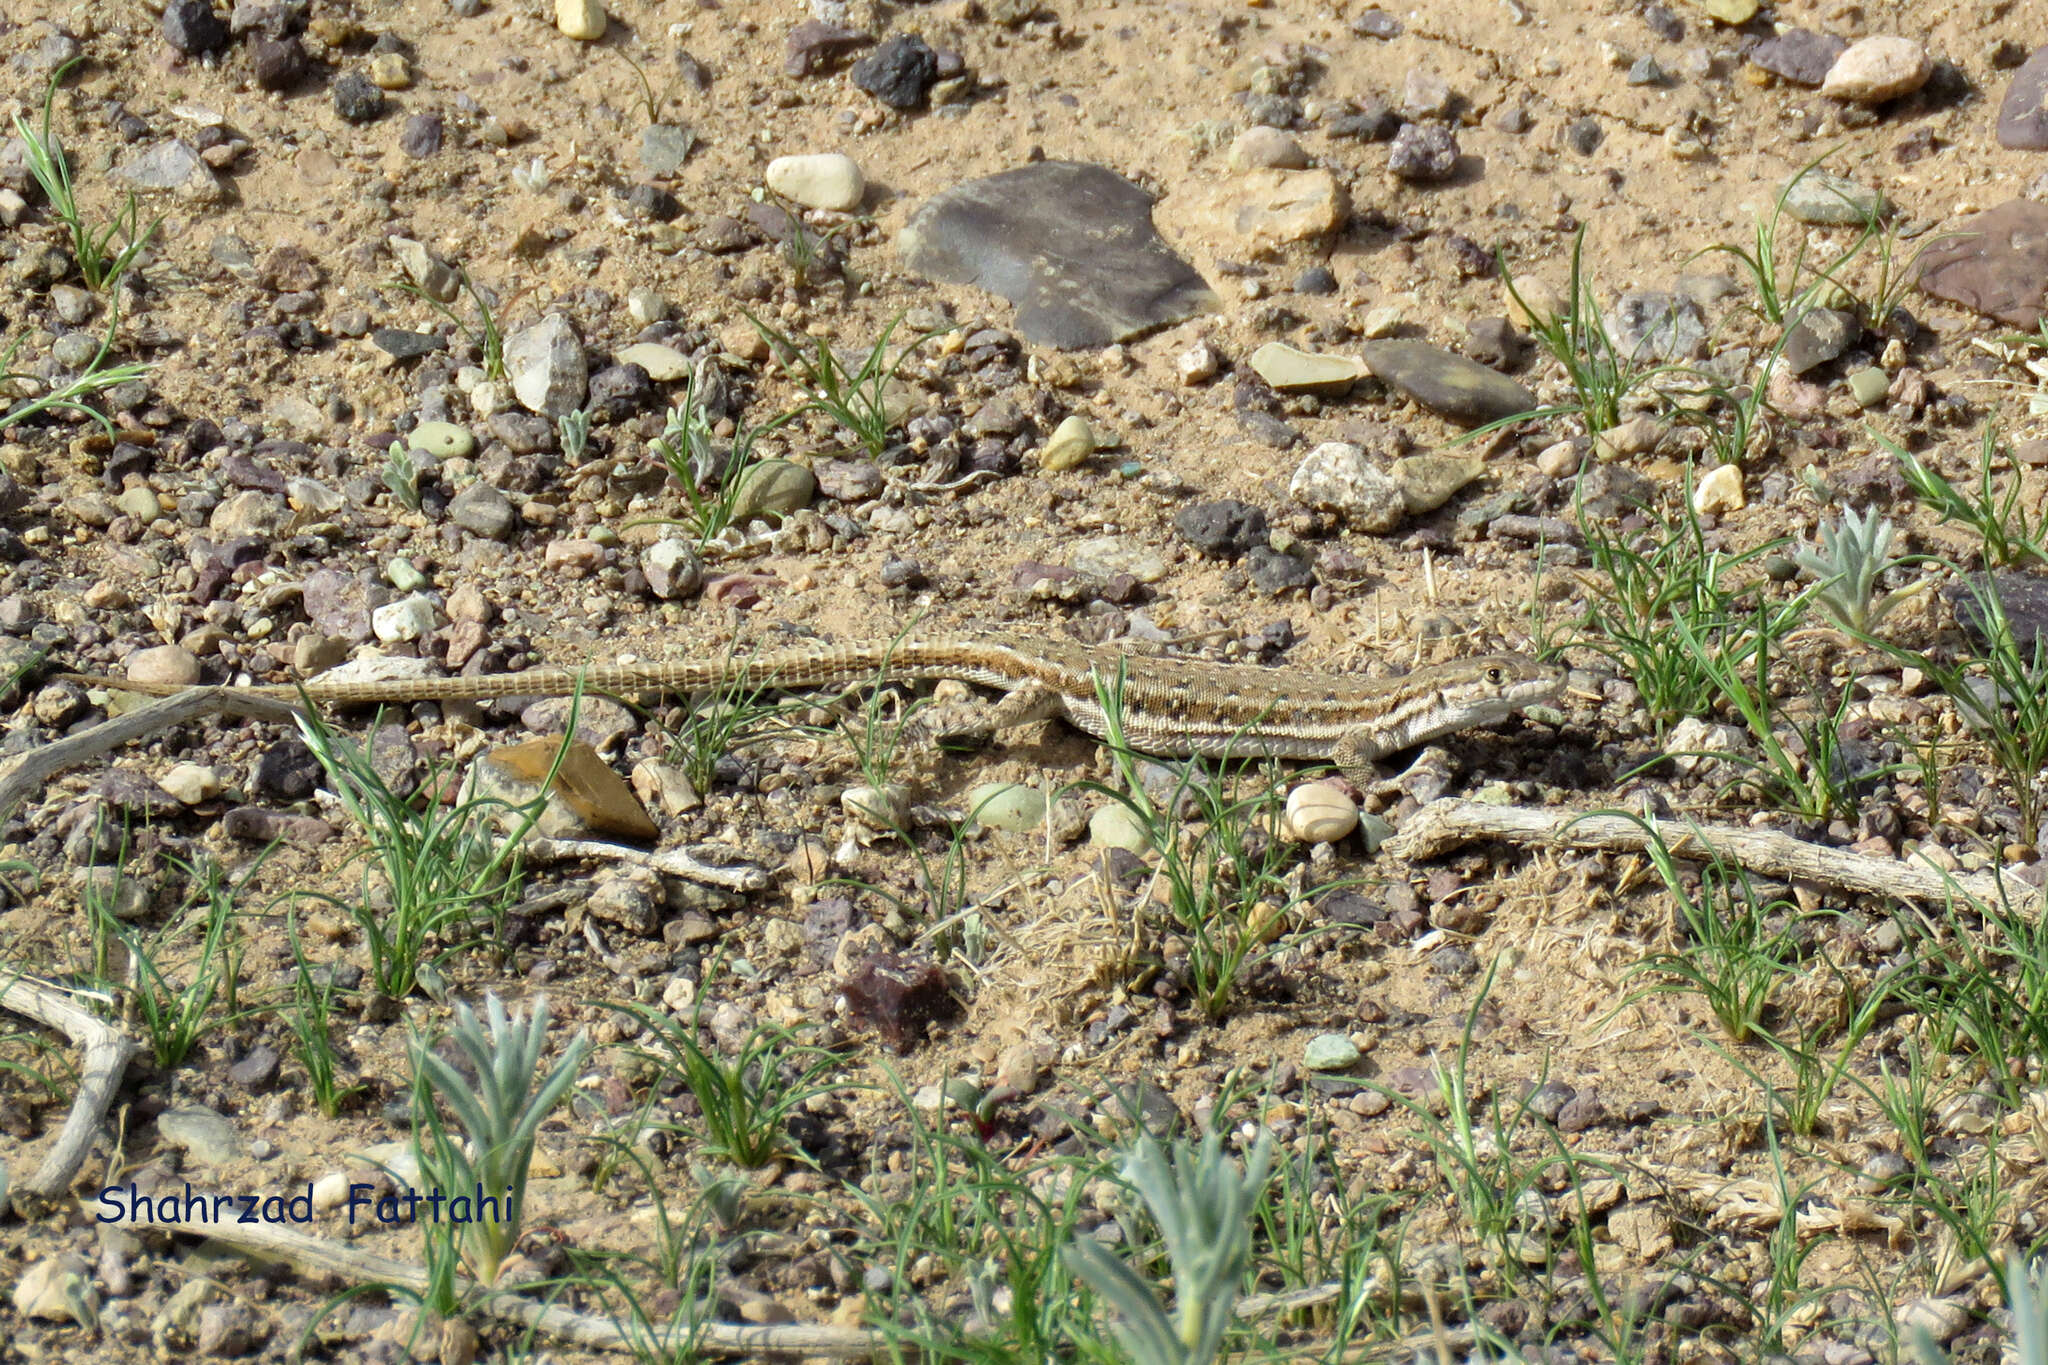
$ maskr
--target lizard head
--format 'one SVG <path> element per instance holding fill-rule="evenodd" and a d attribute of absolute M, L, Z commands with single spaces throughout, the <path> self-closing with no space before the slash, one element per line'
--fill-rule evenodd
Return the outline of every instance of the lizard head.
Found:
<path fill-rule="evenodd" d="M 1478 724 L 1509 717 L 1529 706 L 1551 701 L 1563 691 L 1566 670 L 1519 654 L 1503 654 L 1469 658 L 1440 666 L 1439 699 L 1446 709 L 1471 716 L 1464 724 Z"/>

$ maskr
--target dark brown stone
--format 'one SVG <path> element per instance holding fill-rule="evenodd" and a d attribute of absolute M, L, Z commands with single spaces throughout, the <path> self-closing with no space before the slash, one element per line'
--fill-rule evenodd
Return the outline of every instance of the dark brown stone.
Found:
<path fill-rule="evenodd" d="M 2034 329 L 2048 309 L 2048 204 L 2014 199 L 1962 221 L 1944 237 L 1928 247 L 1917 262 L 1916 279 L 1921 290 L 2024 329 Z"/>
<path fill-rule="evenodd" d="M 899 1051 L 923 1041 L 931 1024 L 957 1016 L 959 1009 L 943 971 L 928 960 L 904 958 L 884 951 L 870 955 L 857 966 L 842 988 L 851 1017 L 877 1030 L 892 1048 Z"/>
<path fill-rule="evenodd" d="M 1754 65 L 1793 83 L 1810 87 L 1819 87 L 1833 63 L 1849 45 L 1842 39 L 1795 28 L 1758 43 L 1748 56 Z"/>
<path fill-rule="evenodd" d="M 866 32 L 813 19 L 798 24 L 785 39 L 785 73 L 794 77 L 804 77 L 828 68 L 849 52 L 872 43 L 874 39 Z"/>
<path fill-rule="evenodd" d="M 1996 129 L 1997 141 L 2003 146 L 2016 149 L 2048 149 L 2048 45 L 2035 50 L 2018 69 L 2000 106 Z"/>

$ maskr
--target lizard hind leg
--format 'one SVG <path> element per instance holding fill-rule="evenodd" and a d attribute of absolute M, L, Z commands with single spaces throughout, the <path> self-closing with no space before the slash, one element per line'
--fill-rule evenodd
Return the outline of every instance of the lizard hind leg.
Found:
<path fill-rule="evenodd" d="M 1064 715 L 1064 709 L 1057 691 L 1034 682 L 1017 687 L 997 703 L 973 700 L 935 702 L 921 709 L 914 721 L 918 733 L 928 741 L 947 748 L 979 748 L 985 746 L 997 732 Z"/>

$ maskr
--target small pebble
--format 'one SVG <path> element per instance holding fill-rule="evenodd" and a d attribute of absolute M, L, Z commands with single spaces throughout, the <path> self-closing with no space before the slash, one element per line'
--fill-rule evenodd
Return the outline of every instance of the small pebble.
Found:
<path fill-rule="evenodd" d="M 1883 369 L 1871 366 L 1859 370 L 1849 376 L 1847 382 L 1857 404 L 1865 409 L 1879 406 L 1885 401 L 1890 385 L 1890 379 Z"/>
<path fill-rule="evenodd" d="M 1092 814 L 1088 822 L 1089 842 L 1098 847 L 1123 849 L 1129 852 L 1141 854 L 1151 849 L 1149 837 L 1143 825 L 1129 809 L 1120 803 L 1114 803 L 1100 808 Z"/>
<path fill-rule="evenodd" d="M 602 37 L 606 31 L 608 21 L 606 12 L 599 0 L 555 0 L 554 10 L 556 27 L 566 36 L 582 41 L 594 41 Z"/>
<path fill-rule="evenodd" d="M 1847 48 L 1829 69 L 1820 89 L 1824 95 L 1862 105 L 1877 105 L 1920 89 L 1932 74 L 1932 62 L 1921 44 L 1903 37 L 1883 35 L 1864 38 Z"/>
<path fill-rule="evenodd" d="M 1743 508 L 1746 504 L 1741 467 L 1733 464 L 1724 464 L 1715 467 L 1700 478 L 1694 489 L 1693 502 L 1695 511 L 1702 515 L 1720 515 Z"/>
<path fill-rule="evenodd" d="M 396 52 L 385 52 L 373 56 L 369 64 L 369 76 L 372 82 L 382 90 L 392 91 L 409 89 L 413 81 L 410 67 L 403 55 Z"/>
<path fill-rule="evenodd" d="M 1214 378 L 1220 369 L 1221 359 L 1215 347 L 1207 341 L 1201 341 L 1183 351 L 1176 359 L 1176 369 L 1183 385 L 1196 385 Z"/>
<path fill-rule="evenodd" d="M 892 783 L 880 786 L 858 785 L 847 788 L 840 796 L 841 809 L 856 821 L 873 829 L 888 832 L 900 832 L 908 829 L 910 817 L 910 792 L 904 784 Z"/>
<path fill-rule="evenodd" d="M 467 428 L 447 421 L 426 421 L 416 426 L 407 439 L 411 449 L 424 451 L 441 459 L 462 458 L 472 455 L 476 447 L 475 435 Z"/>
<path fill-rule="evenodd" d="M 1338 1033 L 1323 1033 L 1312 1038 L 1303 1050 L 1302 1066 L 1305 1070 L 1324 1073 L 1346 1071 L 1361 1060 L 1360 1050 L 1348 1035 Z"/>
<path fill-rule="evenodd" d="M 1060 472 L 1077 467 L 1092 455 L 1096 445 L 1094 433 L 1086 418 L 1074 413 L 1061 421 L 1039 452 L 1039 464 L 1049 472 Z"/>
<path fill-rule="evenodd" d="M 1227 156 L 1228 167 L 1236 171 L 1266 168 L 1277 169 L 1303 169 L 1310 163 L 1307 154 L 1294 137 L 1280 129 L 1264 125 L 1255 125 L 1239 134 L 1232 143 Z"/>
<path fill-rule="evenodd" d="M 330 91 L 334 107 L 339 117 L 351 124 L 370 123 L 384 114 L 387 105 L 384 93 L 368 78 L 358 72 L 348 72 L 336 78 L 331 84 Z"/>
<path fill-rule="evenodd" d="M 178 645 L 162 645 L 141 650 L 129 658 L 126 670 L 128 679 L 133 682 L 187 686 L 197 684 L 202 676 L 199 661 L 191 652 Z"/>
<path fill-rule="evenodd" d="M 984 783 L 972 788 L 967 794 L 965 808 L 972 818 L 987 827 L 1008 832 L 1025 833 L 1040 828 L 1049 809 L 1046 794 L 1039 789 L 1015 783 Z"/>

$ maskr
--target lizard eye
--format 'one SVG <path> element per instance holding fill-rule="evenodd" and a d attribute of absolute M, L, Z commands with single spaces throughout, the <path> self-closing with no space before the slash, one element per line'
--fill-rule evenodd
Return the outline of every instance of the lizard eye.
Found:
<path fill-rule="evenodd" d="M 1494 666 L 1486 669 L 1486 678 L 1489 683 L 1497 685 L 1504 681 L 1504 674 L 1501 668 Z"/>

